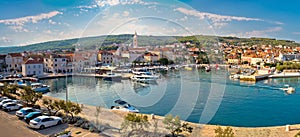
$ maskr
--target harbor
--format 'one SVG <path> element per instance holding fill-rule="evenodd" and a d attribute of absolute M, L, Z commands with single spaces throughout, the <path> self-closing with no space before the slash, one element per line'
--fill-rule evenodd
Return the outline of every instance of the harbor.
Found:
<path fill-rule="evenodd" d="M 201 123 L 200 119 L 206 99 L 211 89 L 209 86 L 215 83 L 225 86 L 223 98 L 220 94 L 220 99 L 222 103 L 218 111 L 208 124 L 239 126 L 253 127 L 270 126 L 290 124 L 297 124 L 300 120 L 296 117 L 287 117 L 287 114 L 282 112 L 299 111 L 297 107 L 299 92 L 300 88 L 297 83 L 300 81 L 299 77 L 268 79 L 263 79 L 254 83 L 247 83 L 240 81 L 235 81 L 228 79 L 223 70 L 213 70 L 209 72 L 203 71 L 183 71 L 178 72 L 181 77 L 168 77 L 169 74 L 161 76 L 155 84 L 148 84 L 144 86 L 128 79 L 125 79 L 120 82 L 111 82 L 105 81 L 100 78 L 74 76 L 68 79 L 68 91 L 70 100 L 81 104 L 85 104 L 93 106 L 101 106 L 109 109 L 113 105 L 115 100 L 120 99 L 124 100 L 137 108 L 141 113 L 152 114 L 163 116 L 171 110 L 178 107 L 178 102 L 182 95 L 191 100 L 195 106 L 186 106 L 187 111 L 191 111 L 191 114 L 187 115 L 181 111 L 173 111 L 175 115 L 179 115 L 185 120 L 196 123 Z M 54 79 L 44 79 L 40 82 L 51 86 L 50 91 L 44 95 L 64 99 L 66 87 L 65 82 L 65 77 Z M 295 93 L 290 95 L 281 90 L 285 83 L 288 83 L 297 90 Z M 155 105 L 150 106 L 146 103 L 152 101 L 144 98 L 151 98 L 153 99 L 162 97 Z M 196 92 L 199 96 L 195 98 L 196 96 L 186 93 L 190 91 Z M 266 110 L 266 114 L 255 113 L 262 110 Z M 200 83 L 195 86 L 194 80 Z M 280 121 L 274 121 L 273 118 L 280 119 Z M 287 103 L 274 103 L 283 101 Z M 165 106 L 166 103 L 170 105 Z"/>

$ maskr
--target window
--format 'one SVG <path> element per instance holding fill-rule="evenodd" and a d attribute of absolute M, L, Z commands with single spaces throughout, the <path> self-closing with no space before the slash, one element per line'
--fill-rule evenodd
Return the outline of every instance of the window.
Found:
<path fill-rule="evenodd" d="M 30 74 L 30 71 L 28 71 L 28 74 Z"/>
<path fill-rule="evenodd" d="M 17 67 L 17 64 L 15 64 L 15 67 Z"/>
<path fill-rule="evenodd" d="M 33 74 L 36 74 L 36 71 L 33 71 Z"/>
<path fill-rule="evenodd" d="M 30 69 L 30 65 L 28 65 L 28 69 Z"/>
<path fill-rule="evenodd" d="M 41 65 L 38 65 L 38 68 L 41 68 Z"/>
<path fill-rule="evenodd" d="M 62 61 L 65 61 L 65 59 L 62 59 Z"/>
<path fill-rule="evenodd" d="M 57 59 L 53 60 L 56 62 L 57 62 Z"/>
<path fill-rule="evenodd" d="M 33 68 L 36 68 L 35 64 L 34 66 L 33 64 Z"/>
<path fill-rule="evenodd" d="M 53 65 L 56 67 L 57 65 L 58 64 Z"/>

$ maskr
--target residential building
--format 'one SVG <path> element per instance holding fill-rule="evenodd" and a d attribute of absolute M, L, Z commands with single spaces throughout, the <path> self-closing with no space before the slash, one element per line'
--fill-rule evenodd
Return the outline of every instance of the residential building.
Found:
<path fill-rule="evenodd" d="M 11 72 L 21 72 L 22 69 L 23 57 L 21 54 L 22 53 L 10 53 L 5 57 L 5 61 L 7 66 L 7 70 Z"/>
<path fill-rule="evenodd" d="M 33 59 L 34 58 L 30 58 L 28 59 L 22 63 L 22 75 L 24 76 L 43 75 L 43 59 L 39 58 Z"/>
<path fill-rule="evenodd" d="M 154 62 L 158 61 L 158 55 L 157 55 L 153 53 L 145 53 L 144 58 L 145 61 L 148 62 Z"/>
<path fill-rule="evenodd" d="M 51 54 L 52 55 L 47 55 L 44 59 L 44 71 L 50 73 L 62 73 L 66 72 L 67 60 L 67 58 L 63 56 L 59 55 Z"/>
<path fill-rule="evenodd" d="M 113 53 L 106 51 L 102 50 L 98 52 L 98 59 L 97 57 L 98 61 L 99 62 L 100 62 L 104 65 L 111 65 L 113 62 Z"/>
<path fill-rule="evenodd" d="M 6 55 L 0 55 L 0 72 L 4 72 L 6 69 L 6 62 L 5 61 Z"/>

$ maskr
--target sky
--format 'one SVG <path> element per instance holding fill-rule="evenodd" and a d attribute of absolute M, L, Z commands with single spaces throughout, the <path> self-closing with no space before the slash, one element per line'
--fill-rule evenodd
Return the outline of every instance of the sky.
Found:
<path fill-rule="evenodd" d="M 279 1 L 279 0 L 82 0 L 81 0 L 0 0 L 0 46 L 22 46 L 35 43 L 56 40 L 113 34 L 132 34 L 136 31 L 140 35 L 156 35 L 169 36 L 194 35 L 198 34 L 205 35 L 247 37 L 262 37 L 292 40 L 300 43 L 300 11 L 298 7 L 300 1 L 294 0 Z"/>

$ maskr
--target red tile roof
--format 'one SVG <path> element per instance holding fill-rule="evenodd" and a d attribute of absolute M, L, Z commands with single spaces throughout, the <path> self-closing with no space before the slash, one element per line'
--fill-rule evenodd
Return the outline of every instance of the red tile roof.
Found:
<path fill-rule="evenodd" d="M 22 57 L 22 54 L 20 53 L 9 53 L 8 55 L 12 56 L 13 57 Z"/>
<path fill-rule="evenodd" d="M 36 59 L 31 58 L 27 59 L 24 63 L 25 64 L 43 64 L 43 59 L 38 58 Z"/>

